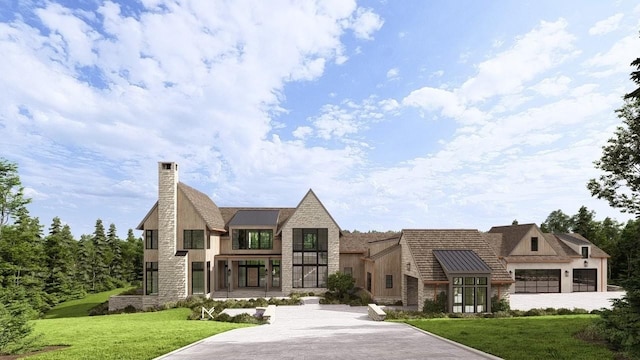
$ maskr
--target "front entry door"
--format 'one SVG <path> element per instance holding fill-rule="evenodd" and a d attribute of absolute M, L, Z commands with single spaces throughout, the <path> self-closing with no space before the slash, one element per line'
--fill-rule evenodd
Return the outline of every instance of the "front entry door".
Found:
<path fill-rule="evenodd" d="M 260 279 L 259 275 L 260 267 L 258 266 L 250 266 L 252 267 L 247 267 L 246 280 L 247 287 L 259 287 L 260 285 Z"/>

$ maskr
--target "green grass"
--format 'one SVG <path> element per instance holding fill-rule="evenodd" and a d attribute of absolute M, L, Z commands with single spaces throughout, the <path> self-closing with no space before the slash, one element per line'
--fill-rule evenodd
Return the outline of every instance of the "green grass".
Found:
<path fill-rule="evenodd" d="M 85 298 L 68 301 L 57 305 L 44 315 L 44 319 L 49 319 L 64 318 L 88 316 L 88 312 L 94 307 L 108 300 L 110 296 L 119 294 L 131 288 L 120 288 L 109 291 L 87 295 Z"/>
<path fill-rule="evenodd" d="M 434 319 L 406 320 L 405 322 L 424 330 L 508 360 L 513 359 L 523 360 L 530 359 L 614 359 L 614 354 L 603 345 L 590 343 L 576 338 L 574 334 L 590 325 L 597 316 L 589 315 L 569 315 L 567 316 L 549 316 L 518 318 L 460 319 Z"/>
<path fill-rule="evenodd" d="M 151 359 L 209 336 L 229 330 L 250 325 L 206 321 L 186 320 L 192 310 L 183 308 L 154 312 L 88 317 L 74 317 L 38 320 L 34 321 L 35 334 L 42 336 L 38 340 L 39 345 L 70 345 L 70 347 L 28 357 L 30 359 Z"/>

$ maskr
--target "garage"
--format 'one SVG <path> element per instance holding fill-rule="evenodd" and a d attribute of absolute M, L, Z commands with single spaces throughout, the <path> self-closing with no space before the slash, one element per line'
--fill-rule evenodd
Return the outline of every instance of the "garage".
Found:
<path fill-rule="evenodd" d="M 516 293 L 559 293 L 561 288 L 560 283 L 560 279 L 561 269 L 515 269 L 515 281 L 516 279 L 515 290 Z"/>
<path fill-rule="evenodd" d="M 573 269 L 573 292 L 593 292 L 597 291 L 597 269 Z"/>

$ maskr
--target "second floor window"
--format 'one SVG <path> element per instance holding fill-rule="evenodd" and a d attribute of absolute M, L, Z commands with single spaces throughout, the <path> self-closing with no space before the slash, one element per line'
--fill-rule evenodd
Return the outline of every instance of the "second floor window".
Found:
<path fill-rule="evenodd" d="M 531 237 L 531 251 L 536 252 L 538 251 L 538 237 Z"/>
<path fill-rule="evenodd" d="M 184 230 L 184 235 L 183 239 L 184 245 L 184 249 L 204 249 L 204 230 Z"/>
<path fill-rule="evenodd" d="M 146 230 L 145 233 L 145 248 L 148 249 L 158 249 L 158 230 Z"/>
<path fill-rule="evenodd" d="M 232 246 L 233 250 L 258 249 L 273 249 L 273 230 L 267 229 L 234 229 L 232 232 Z"/>

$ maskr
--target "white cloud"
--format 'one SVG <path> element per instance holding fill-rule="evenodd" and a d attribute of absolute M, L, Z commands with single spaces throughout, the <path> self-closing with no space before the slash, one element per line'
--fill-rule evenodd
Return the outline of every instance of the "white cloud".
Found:
<path fill-rule="evenodd" d="M 640 52 L 640 40 L 636 33 L 625 37 L 613 44 L 610 49 L 605 52 L 600 52 L 584 62 L 584 65 L 590 69 L 590 75 L 597 77 L 603 77 L 618 73 L 626 73 L 631 71 L 630 63 L 637 57 Z"/>
<path fill-rule="evenodd" d="M 556 77 L 550 78 L 546 78 L 530 87 L 535 91 L 544 96 L 558 96 L 563 94 L 568 91 L 568 86 L 572 80 L 568 77 L 563 75 Z"/>
<path fill-rule="evenodd" d="M 477 65 L 478 71 L 477 75 L 467 80 L 460 88 L 460 95 L 465 101 L 476 102 L 484 100 L 493 96 L 514 93 L 520 91 L 524 83 L 532 80 L 541 73 L 559 65 L 576 54 L 576 50 L 574 44 L 575 36 L 566 31 L 567 23 L 563 18 L 554 22 L 548 22 L 542 21 L 538 27 L 516 40 L 515 44 L 509 49 Z"/>
<path fill-rule="evenodd" d="M 382 28 L 384 21 L 378 14 L 374 13 L 372 9 L 358 8 L 354 16 L 350 27 L 354 32 L 355 36 L 360 39 L 368 40 L 372 40 L 373 38 L 372 34 Z"/>
<path fill-rule="evenodd" d="M 624 16 L 621 12 L 611 16 L 606 19 L 599 21 L 592 27 L 588 31 L 590 35 L 601 35 L 609 33 L 618 29 L 620 25 L 620 23 Z"/>
<path fill-rule="evenodd" d="M 399 75 L 399 69 L 396 67 L 388 70 L 386 75 L 387 79 L 397 79 Z"/>
<path fill-rule="evenodd" d="M 306 126 L 302 126 L 297 128 L 292 132 L 293 136 L 300 139 L 304 139 L 313 133 L 313 129 L 310 127 Z"/>

